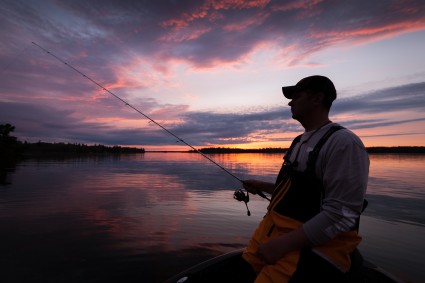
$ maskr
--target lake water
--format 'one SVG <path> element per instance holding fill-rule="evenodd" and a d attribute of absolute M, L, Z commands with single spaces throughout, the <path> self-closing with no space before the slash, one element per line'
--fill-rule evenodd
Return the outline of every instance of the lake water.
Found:
<path fill-rule="evenodd" d="M 67 159 L 29 160 L 18 164 L 14 170 L 4 177 L 0 189 L 0 282 L 161 282 L 178 272 L 210 257 L 244 247 L 265 212 L 268 201 L 252 195 L 249 204 L 251 216 L 247 216 L 246 205 L 233 199 L 233 192 L 241 187 L 240 182 L 198 154 L 194 153 L 148 153 L 142 154 Z M 360 222 L 360 229 L 363 239 L 360 250 L 366 258 L 409 282 L 425 282 L 424 264 L 425 260 L 425 155 L 370 155 L 371 167 L 368 194 L 369 205 Z M 240 179 L 257 178 L 273 182 L 283 160 L 281 154 L 221 154 L 210 156 Z"/>

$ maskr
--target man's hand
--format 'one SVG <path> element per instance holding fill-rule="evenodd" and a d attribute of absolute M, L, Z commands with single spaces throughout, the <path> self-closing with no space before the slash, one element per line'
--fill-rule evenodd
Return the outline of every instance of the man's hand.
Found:
<path fill-rule="evenodd" d="M 245 189 L 250 193 L 255 195 L 256 193 L 257 195 L 258 185 L 258 181 L 256 180 L 245 180 L 242 182 L 244 189 Z"/>
<path fill-rule="evenodd" d="M 262 181 L 258 180 L 254 180 L 250 179 L 251 180 L 246 180 L 242 181 L 242 184 L 243 186 L 249 193 L 256 194 L 260 191 L 265 192 L 270 194 L 272 193 L 274 188 L 274 184 L 272 183 Z"/>
<path fill-rule="evenodd" d="M 265 263 L 269 264 L 273 264 L 275 263 L 286 254 L 293 251 L 298 250 L 306 246 L 311 246 L 311 244 L 303 230 L 302 226 L 298 228 L 275 238 L 274 238 L 259 246 L 257 253 L 258 257 L 262 259 Z"/>
<path fill-rule="evenodd" d="M 257 251 L 257 256 L 263 260 L 266 264 L 270 265 L 275 263 L 284 255 L 282 251 L 281 252 L 282 248 L 280 238 L 275 238 L 259 246 L 258 250 Z"/>

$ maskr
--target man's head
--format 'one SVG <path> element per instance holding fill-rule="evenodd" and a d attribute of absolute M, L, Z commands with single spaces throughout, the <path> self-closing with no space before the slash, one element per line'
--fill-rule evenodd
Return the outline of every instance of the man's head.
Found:
<path fill-rule="evenodd" d="M 323 100 L 325 106 L 330 110 L 332 103 L 336 98 L 337 95 L 335 87 L 332 81 L 328 77 L 317 75 L 313 75 L 315 76 L 311 76 L 301 79 L 295 86 L 290 86 L 282 87 L 282 91 L 285 97 L 292 100 L 294 95 L 300 92 L 307 92 L 313 94 L 311 95 L 316 95 L 323 94 L 324 99 Z"/>

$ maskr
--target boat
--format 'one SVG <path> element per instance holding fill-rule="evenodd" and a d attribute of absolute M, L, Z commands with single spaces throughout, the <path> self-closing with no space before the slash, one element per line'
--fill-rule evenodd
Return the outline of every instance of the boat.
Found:
<path fill-rule="evenodd" d="M 243 249 L 240 249 L 217 256 L 200 263 L 168 279 L 163 283 L 189 283 L 214 282 L 232 282 L 226 281 L 225 277 L 219 281 L 210 280 L 213 274 L 215 278 L 217 278 L 217 274 L 224 270 L 228 272 L 232 270 L 232 266 L 242 254 Z M 363 256 L 357 251 L 358 255 L 357 256 L 359 263 L 359 268 L 351 275 L 349 281 L 351 283 L 356 283 L 360 282 L 365 283 L 403 283 L 405 282 L 396 277 L 389 272 L 382 268 L 363 258 Z M 238 280 L 238 283 L 245 283 L 239 280 Z M 326 278 L 321 281 L 326 282 Z"/>

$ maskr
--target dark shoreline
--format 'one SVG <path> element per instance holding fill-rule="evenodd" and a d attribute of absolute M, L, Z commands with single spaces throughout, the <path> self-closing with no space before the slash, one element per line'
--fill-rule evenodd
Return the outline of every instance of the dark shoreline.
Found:
<path fill-rule="evenodd" d="M 22 159 L 41 158 L 70 158 L 90 156 L 102 156 L 126 154 L 145 153 L 187 153 L 218 154 L 260 153 L 269 154 L 285 154 L 288 148 L 269 148 L 251 149 L 229 148 L 223 148 L 219 147 L 213 148 L 202 148 L 197 151 L 193 150 L 167 151 L 156 150 L 152 151 L 146 150 L 142 148 L 131 148 L 116 146 L 111 147 L 100 145 L 86 146 L 88 145 L 62 144 L 37 143 L 35 144 L 23 144 L 9 148 L 3 148 L 0 152 L 1 163 L 13 163 Z M 369 154 L 425 154 L 425 146 L 399 146 L 395 147 L 370 147 L 366 148 Z"/>
<path fill-rule="evenodd" d="M 220 153 L 218 154 L 231 153 L 284 153 L 289 149 L 285 148 L 275 148 L 253 149 L 226 148 L 203 148 L 199 150 L 202 153 L 209 154 L 213 154 Z M 425 147 L 421 146 L 399 146 L 395 147 L 366 147 L 368 153 L 373 154 L 387 154 L 391 153 L 404 154 L 425 154 Z M 197 151 L 191 150 L 188 152 L 195 152 Z"/>

